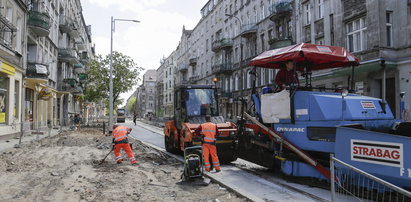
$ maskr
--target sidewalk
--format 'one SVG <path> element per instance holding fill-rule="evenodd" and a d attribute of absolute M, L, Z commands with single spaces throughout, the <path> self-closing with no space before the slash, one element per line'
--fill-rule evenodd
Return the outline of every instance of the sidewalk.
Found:
<path fill-rule="evenodd" d="M 31 134 L 31 130 L 30 132 L 26 132 L 23 137 L 21 143 L 21 145 L 19 145 L 19 137 L 17 137 L 9 139 L 0 140 L 0 152 L 2 152 L 12 148 L 16 148 L 21 147 L 34 141 L 37 141 L 48 137 L 48 130 L 46 131 L 42 130 L 44 131 L 39 131 L 44 133 L 39 135 L 35 134 Z M 59 134 L 60 129 L 51 129 L 50 135 L 51 137 L 56 135 Z M 63 132 L 68 130 L 69 127 L 63 127 L 62 130 Z"/>

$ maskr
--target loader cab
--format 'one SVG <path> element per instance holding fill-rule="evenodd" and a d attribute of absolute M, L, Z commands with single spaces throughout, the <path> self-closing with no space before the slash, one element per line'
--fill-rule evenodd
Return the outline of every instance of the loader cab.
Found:
<path fill-rule="evenodd" d="M 214 85 L 186 85 L 178 88 L 175 92 L 175 104 L 174 121 L 177 123 L 176 126 L 179 130 L 183 122 L 189 122 L 194 119 L 201 120 L 206 116 L 204 115 L 209 115 L 213 117 L 219 114 L 218 108 L 217 89 Z"/>

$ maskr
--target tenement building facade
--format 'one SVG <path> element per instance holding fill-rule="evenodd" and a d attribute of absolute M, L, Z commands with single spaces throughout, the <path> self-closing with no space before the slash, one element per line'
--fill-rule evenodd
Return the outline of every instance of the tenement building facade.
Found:
<path fill-rule="evenodd" d="M 240 107 L 239 98 L 241 89 L 245 98 L 250 95 L 255 74 L 257 89 L 273 84 L 276 71 L 267 69 L 250 67 L 248 61 L 264 51 L 300 43 L 311 43 L 323 45 L 344 46 L 358 58 L 361 64 L 354 68 L 354 77 L 351 79 L 351 68 L 339 68 L 313 72 L 313 86 L 330 88 L 339 86 L 348 87 L 351 82 L 355 84 L 356 93 L 376 97 L 382 97 L 382 79 L 385 71 L 386 78 L 386 100 L 397 117 L 399 117 L 400 92 L 406 92 L 404 99 L 406 103 L 406 109 L 404 113 L 408 119 L 411 106 L 411 86 L 409 82 L 411 78 L 411 0 L 381 0 L 377 1 L 369 0 L 209 0 L 201 10 L 202 17 L 196 26 L 190 30 L 183 28 L 181 39 L 179 44 L 172 56 L 175 60 L 176 71 L 174 83 L 178 85 L 186 83 L 199 84 L 214 84 L 218 86 L 219 90 L 220 111 L 226 119 L 235 119 L 240 113 Z M 303 86 L 305 81 L 301 80 Z"/>
<path fill-rule="evenodd" d="M 23 131 L 28 132 L 70 123 L 68 119 L 70 113 L 81 113 L 82 104 L 80 100 L 87 76 L 85 73 L 87 66 L 88 59 L 94 56 L 94 48 L 92 47 L 90 26 L 86 26 L 82 11 L 80 0 L 47 0 L 43 1 L 37 0 L 0 0 L 0 21 L 2 29 L 0 35 L 0 135 L 14 135 Z"/>

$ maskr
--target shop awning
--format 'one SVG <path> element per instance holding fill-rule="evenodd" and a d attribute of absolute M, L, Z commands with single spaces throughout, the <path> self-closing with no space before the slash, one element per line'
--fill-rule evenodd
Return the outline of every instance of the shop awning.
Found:
<path fill-rule="evenodd" d="M 11 75 L 15 75 L 15 67 L 12 66 L 7 64 L 8 63 L 2 62 L 1 61 L 0 72 L 1 72 Z"/>

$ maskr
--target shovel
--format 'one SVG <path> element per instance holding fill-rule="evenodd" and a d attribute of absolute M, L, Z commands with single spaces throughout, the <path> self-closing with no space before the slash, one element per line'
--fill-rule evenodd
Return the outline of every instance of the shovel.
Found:
<path fill-rule="evenodd" d="M 104 163 L 105 159 L 109 156 L 114 149 L 114 146 L 113 146 L 109 153 L 104 157 L 98 165 L 102 165 L 100 164 Z"/>

